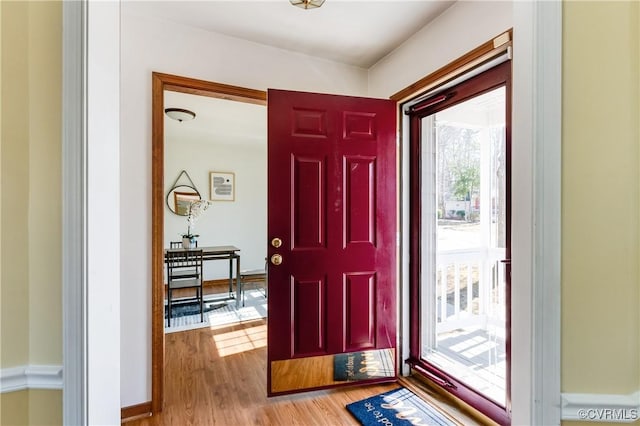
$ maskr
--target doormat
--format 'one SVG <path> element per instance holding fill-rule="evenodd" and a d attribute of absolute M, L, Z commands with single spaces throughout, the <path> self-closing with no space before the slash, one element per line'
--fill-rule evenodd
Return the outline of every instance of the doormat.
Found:
<path fill-rule="evenodd" d="M 390 391 L 349 404 L 346 407 L 353 416 L 364 426 L 388 426 L 411 425 L 438 426 L 459 426 L 443 413 L 404 387 L 401 387 Z"/>
<path fill-rule="evenodd" d="M 334 381 L 357 381 L 376 378 L 391 377 L 395 377 L 394 360 L 394 349 L 381 349 L 379 350 L 372 350 L 339 354 L 334 355 Z"/>

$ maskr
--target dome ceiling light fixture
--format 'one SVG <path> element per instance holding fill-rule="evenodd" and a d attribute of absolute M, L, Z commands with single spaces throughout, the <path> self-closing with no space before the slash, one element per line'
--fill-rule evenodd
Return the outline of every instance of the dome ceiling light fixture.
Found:
<path fill-rule="evenodd" d="M 325 0 L 289 0 L 292 5 L 305 9 L 309 9 L 318 8 L 323 4 Z"/>
<path fill-rule="evenodd" d="M 167 116 L 171 118 L 180 122 L 191 120 L 195 118 L 196 114 L 192 111 L 180 108 L 166 108 L 164 111 Z"/>

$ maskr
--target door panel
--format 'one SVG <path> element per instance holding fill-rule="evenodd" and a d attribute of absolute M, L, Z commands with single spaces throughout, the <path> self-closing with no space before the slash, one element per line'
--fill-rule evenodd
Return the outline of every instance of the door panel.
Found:
<path fill-rule="evenodd" d="M 270 395 L 349 384 L 362 380 L 369 382 L 394 379 L 395 375 L 396 321 L 396 158 L 395 153 L 396 117 L 395 102 L 384 100 L 273 90 L 268 91 L 268 239 L 279 238 L 284 242 L 280 247 L 269 246 L 269 256 L 281 255 L 282 263 L 269 265 L 268 383 Z M 354 366 L 345 364 L 357 359 L 364 364 L 385 361 L 384 373 L 356 375 L 339 372 Z M 311 374 L 304 369 L 327 368 Z"/>
<path fill-rule="evenodd" d="M 293 189 L 294 196 L 293 203 L 294 210 L 292 228 L 294 232 L 293 249 L 306 249 L 323 247 L 325 243 L 326 225 L 325 207 L 326 203 L 326 181 L 325 162 L 323 158 L 293 157 L 293 173 L 290 185 Z"/>
<path fill-rule="evenodd" d="M 301 281 L 293 278 L 293 289 L 292 287 L 293 300 L 291 305 L 293 312 L 293 324 L 294 334 L 293 339 L 294 345 L 293 356 L 317 355 L 326 353 L 326 323 L 325 319 L 326 305 L 326 287 L 324 279 L 310 280 Z"/>
<path fill-rule="evenodd" d="M 375 158 L 352 158 L 350 157 L 345 159 L 345 168 L 344 172 L 345 180 L 345 217 L 346 221 L 342 227 L 348 231 L 345 234 L 347 238 L 346 244 L 357 243 L 368 243 L 375 246 L 375 230 L 376 226 L 375 205 Z"/>
<path fill-rule="evenodd" d="M 346 280 L 346 324 L 347 350 L 352 351 L 365 349 L 375 347 L 375 329 L 376 287 L 375 272 L 370 273 L 348 274 L 345 276 Z"/>
<path fill-rule="evenodd" d="M 327 118 L 325 110 L 316 110 L 292 107 L 293 116 L 291 121 L 292 127 L 292 136 L 301 137 L 327 137 Z"/>

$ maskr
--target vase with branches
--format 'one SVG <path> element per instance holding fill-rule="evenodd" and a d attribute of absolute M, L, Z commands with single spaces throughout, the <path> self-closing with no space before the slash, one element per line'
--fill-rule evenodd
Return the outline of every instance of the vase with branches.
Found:
<path fill-rule="evenodd" d="M 182 242 L 184 248 L 190 248 L 194 243 L 195 245 L 195 240 L 199 235 L 192 233 L 195 227 L 196 220 L 212 205 L 211 201 L 205 200 L 198 200 L 190 202 L 188 210 L 187 219 L 187 232 L 184 234 L 182 234 Z"/>

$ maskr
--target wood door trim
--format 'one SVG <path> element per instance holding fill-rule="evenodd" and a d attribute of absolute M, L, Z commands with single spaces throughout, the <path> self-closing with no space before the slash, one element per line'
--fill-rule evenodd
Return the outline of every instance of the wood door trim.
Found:
<path fill-rule="evenodd" d="M 164 89 L 177 92 L 211 97 L 255 104 L 266 105 L 267 95 L 265 91 L 247 88 L 225 84 L 160 73 L 155 72 L 152 74 L 163 81 Z"/>
<path fill-rule="evenodd" d="M 146 402 L 121 408 L 121 419 L 122 423 L 131 421 L 142 418 L 148 417 L 152 415 L 152 403 L 149 401 Z"/>
<path fill-rule="evenodd" d="M 493 38 L 453 61 L 394 94 L 389 98 L 397 102 L 402 102 L 417 96 L 419 94 L 435 88 L 452 80 L 463 73 L 468 71 L 498 56 L 507 50 L 512 45 L 513 33 L 513 29 L 509 30 Z"/>
<path fill-rule="evenodd" d="M 266 105 L 267 95 L 266 91 L 258 90 L 161 73 L 152 72 L 152 210 L 151 275 L 152 279 L 151 312 L 151 340 L 151 385 L 152 389 L 151 410 L 152 415 L 162 411 L 164 394 L 164 286 L 163 273 L 164 257 L 163 250 L 164 228 L 164 104 L 164 91 L 168 90 L 256 104 Z"/>

